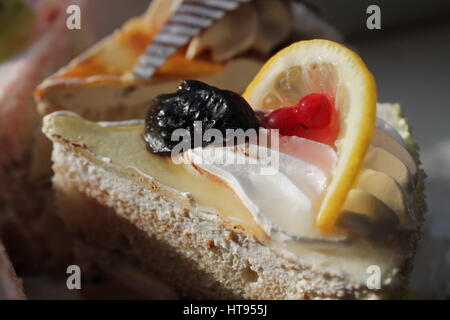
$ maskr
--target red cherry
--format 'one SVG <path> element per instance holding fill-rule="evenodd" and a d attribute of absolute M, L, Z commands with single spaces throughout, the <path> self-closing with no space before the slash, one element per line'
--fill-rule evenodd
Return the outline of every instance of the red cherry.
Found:
<path fill-rule="evenodd" d="M 338 136 L 340 127 L 339 120 L 339 116 L 337 111 L 334 107 L 332 102 L 333 100 L 326 95 L 322 94 L 309 94 L 301 99 L 297 105 L 290 107 L 279 108 L 266 115 L 262 120 L 262 127 L 269 129 L 279 129 L 280 134 L 286 136 L 297 136 L 327 144 L 333 147 Z"/>
<path fill-rule="evenodd" d="M 303 97 L 300 101 L 297 107 L 297 116 L 298 122 L 308 129 L 314 129 L 323 128 L 330 124 L 331 120 L 333 106 L 331 100 L 327 95 L 323 94 L 316 93 L 312 93 Z"/>
<path fill-rule="evenodd" d="M 262 127 L 269 129 L 279 129 L 280 135 L 293 135 L 298 126 L 298 122 L 295 115 L 296 107 L 286 107 L 277 109 L 271 112 L 262 119 Z"/>
<path fill-rule="evenodd" d="M 330 121 L 328 125 L 322 128 L 315 128 L 307 129 L 304 127 L 300 127 L 295 131 L 294 135 L 326 144 L 327 144 L 333 147 L 336 140 L 339 134 L 340 128 L 339 114 L 333 106 L 331 109 L 331 117 Z"/>

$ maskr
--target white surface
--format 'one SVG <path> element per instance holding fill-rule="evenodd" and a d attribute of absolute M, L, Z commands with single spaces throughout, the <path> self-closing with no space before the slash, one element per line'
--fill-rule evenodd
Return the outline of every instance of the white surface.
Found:
<path fill-rule="evenodd" d="M 412 283 L 415 296 L 421 298 L 443 298 L 450 295 L 450 137 L 450 24 L 419 28 L 420 27 L 391 34 L 385 34 L 374 39 L 360 41 L 352 43 L 357 49 L 377 79 L 379 96 L 379 101 L 399 102 L 421 148 L 421 155 L 428 178 L 426 182 L 428 209 L 424 238 L 420 246 L 415 269 L 413 273 Z"/>

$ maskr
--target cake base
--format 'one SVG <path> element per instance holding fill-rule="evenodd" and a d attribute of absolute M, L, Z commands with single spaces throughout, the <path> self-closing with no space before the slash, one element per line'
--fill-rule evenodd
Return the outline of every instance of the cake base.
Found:
<path fill-rule="evenodd" d="M 55 143 L 53 157 L 55 175 L 53 179 L 58 212 L 75 238 L 95 254 L 88 255 L 79 250 L 78 257 L 89 260 L 126 285 L 145 292 L 154 277 L 176 292 L 174 296 L 194 298 L 225 299 L 373 299 L 401 297 L 406 281 L 400 281 L 395 285 L 375 291 L 370 290 L 364 285 L 334 274 L 330 274 L 293 260 L 274 251 L 252 236 L 239 230 L 230 230 L 218 215 L 197 208 L 189 210 L 172 200 L 158 193 L 157 188 L 148 188 L 153 184 L 140 176 L 141 184 L 134 183 L 133 177 L 102 168 L 76 152 L 80 146 Z M 117 261 L 123 262 L 126 267 L 114 265 Z"/>

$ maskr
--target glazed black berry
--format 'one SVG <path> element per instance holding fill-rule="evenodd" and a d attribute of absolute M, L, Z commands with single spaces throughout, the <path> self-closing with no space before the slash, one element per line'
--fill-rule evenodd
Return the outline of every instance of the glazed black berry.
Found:
<path fill-rule="evenodd" d="M 155 153 L 161 153 L 170 152 L 180 141 L 172 138 L 172 134 L 177 129 L 186 129 L 192 139 L 191 148 L 196 147 L 193 140 L 194 134 L 194 122 L 201 121 L 202 134 L 209 129 L 219 129 L 225 138 L 226 129 L 241 129 L 246 130 L 251 128 L 256 129 L 260 126 L 259 121 L 253 110 L 245 100 L 238 94 L 231 91 L 219 89 L 208 85 L 199 81 L 191 80 L 186 80 L 180 84 L 176 93 L 161 95 L 152 100 L 147 111 L 145 140 L 149 149 Z M 202 138 L 201 145 L 204 147 L 213 142 Z"/>

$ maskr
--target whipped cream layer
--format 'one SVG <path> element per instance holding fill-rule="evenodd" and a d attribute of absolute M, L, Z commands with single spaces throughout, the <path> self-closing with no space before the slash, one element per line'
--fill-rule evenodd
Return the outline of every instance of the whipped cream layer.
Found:
<path fill-rule="evenodd" d="M 280 137 L 279 150 L 271 149 L 261 145 L 243 144 L 237 146 L 197 148 L 185 152 L 184 158 L 193 165 L 224 181 L 238 196 L 267 234 L 275 240 L 285 241 L 290 240 L 339 243 L 347 239 L 342 236 L 325 234 L 314 225 L 322 196 L 334 171 L 337 160 L 337 153 L 331 147 L 317 142 L 297 137 Z M 408 228 L 414 225 L 410 215 L 414 182 L 417 171 L 417 166 L 406 148 L 406 144 L 395 125 L 390 119 L 389 110 L 379 105 L 377 127 L 361 173 L 343 208 L 343 212 L 339 226 L 364 235 L 370 232 L 400 228 Z"/>
<path fill-rule="evenodd" d="M 236 146 L 197 148 L 189 150 L 183 156 L 192 164 L 218 177 L 231 187 L 252 214 L 255 219 L 272 238 L 283 240 L 287 237 L 303 240 L 317 240 L 325 237 L 320 230 L 314 228 L 315 212 L 320 202 L 320 198 L 328 183 L 333 173 L 337 157 L 335 151 L 329 146 L 298 137 L 281 137 L 280 150 L 271 149 L 264 146 L 251 144 L 241 144 Z"/>

